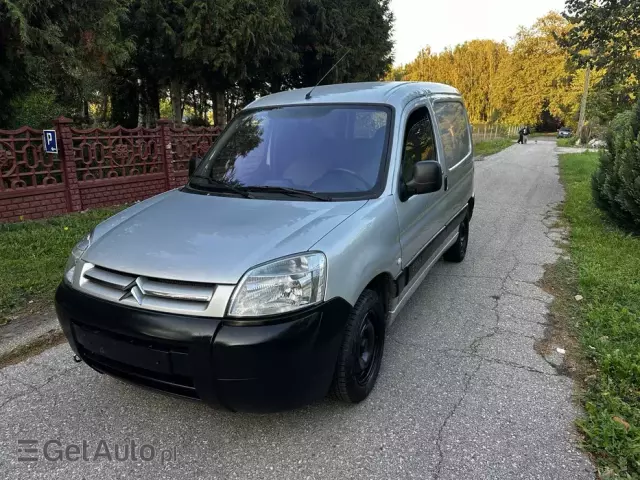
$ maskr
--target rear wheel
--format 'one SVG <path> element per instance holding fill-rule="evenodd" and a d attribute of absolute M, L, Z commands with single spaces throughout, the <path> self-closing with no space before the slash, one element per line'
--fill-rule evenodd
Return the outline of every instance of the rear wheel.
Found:
<path fill-rule="evenodd" d="M 456 241 L 445 253 L 443 257 L 446 261 L 459 263 L 463 261 L 466 255 L 469 233 L 469 217 L 467 215 L 459 227 L 458 237 Z"/>
<path fill-rule="evenodd" d="M 380 368 L 383 352 L 385 332 L 385 325 L 384 310 L 379 296 L 375 291 L 366 289 L 361 295 L 350 313 L 345 330 L 342 346 L 338 358 L 331 391 L 333 395 L 340 400 L 352 403 L 359 403 L 367 397 L 375 385 Z"/>

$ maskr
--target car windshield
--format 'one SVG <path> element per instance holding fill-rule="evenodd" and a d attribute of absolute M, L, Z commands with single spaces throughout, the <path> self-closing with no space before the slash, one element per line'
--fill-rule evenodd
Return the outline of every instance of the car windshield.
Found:
<path fill-rule="evenodd" d="M 390 110 L 382 106 L 320 105 L 316 106 L 289 106 L 241 113 L 233 122 L 203 159 L 190 180 L 189 186 L 196 189 L 218 191 L 227 186 L 227 192 L 250 192 L 252 196 L 272 193 L 283 194 L 314 192 L 315 196 L 308 195 L 303 198 L 308 200 L 334 198 L 342 196 L 361 196 L 371 192 L 381 183 L 390 119 Z"/>

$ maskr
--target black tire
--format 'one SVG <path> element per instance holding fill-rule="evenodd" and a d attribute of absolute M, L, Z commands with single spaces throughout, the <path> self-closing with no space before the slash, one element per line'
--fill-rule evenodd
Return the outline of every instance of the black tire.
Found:
<path fill-rule="evenodd" d="M 366 399 L 372 390 L 378 377 L 384 348 L 385 332 L 385 319 L 383 306 L 377 293 L 371 290 L 365 290 L 361 295 L 350 313 L 345 329 L 344 336 L 337 362 L 330 394 L 339 400 L 351 403 L 358 403 Z"/>
<path fill-rule="evenodd" d="M 468 214 L 459 226 L 459 234 L 456 241 L 445 253 L 443 257 L 446 261 L 458 263 L 462 262 L 465 258 L 468 244 L 469 232 L 469 218 Z"/>

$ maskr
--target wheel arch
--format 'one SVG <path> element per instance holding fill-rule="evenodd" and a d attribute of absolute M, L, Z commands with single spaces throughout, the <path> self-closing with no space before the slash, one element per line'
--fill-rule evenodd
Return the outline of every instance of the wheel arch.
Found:
<path fill-rule="evenodd" d="M 396 286 L 392 275 L 387 272 L 382 272 L 369 281 L 363 291 L 369 289 L 375 291 L 379 296 L 381 300 L 385 314 L 389 312 L 391 300 L 396 296 L 395 292 Z"/>

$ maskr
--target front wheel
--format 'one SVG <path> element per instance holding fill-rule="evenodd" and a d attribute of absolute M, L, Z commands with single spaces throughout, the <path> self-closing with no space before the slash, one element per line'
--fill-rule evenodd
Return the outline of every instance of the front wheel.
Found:
<path fill-rule="evenodd" d="M 384 309 L 377 293 L 371 290 L 365 290 L 361 295 L 351 311 L 345 328 L 345 332 L 336 367 L 331 392 L 337 399 L 351 403 L 358 403 L 366 399 L 373 388 L 377 379 L 380 368 L 384 345 L 385 331 Z"/>
<path fill-rule="evenodd" d="M 469 235 L 469 216 L 467 215 L 460 225 L 459 228 L 458 237 L 455 243 L 445 252 L 444 257 L 446 261 L 459 263 L 463 261 L 466 255 Z"/>

